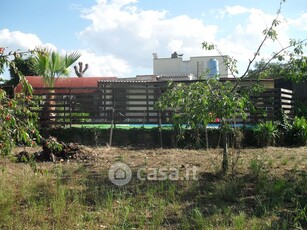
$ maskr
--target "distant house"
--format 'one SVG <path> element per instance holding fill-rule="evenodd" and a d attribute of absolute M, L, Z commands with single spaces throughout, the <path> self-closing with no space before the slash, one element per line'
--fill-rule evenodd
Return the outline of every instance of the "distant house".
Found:
<path fill-rule="evenodd" d="M 201 56 L 191 57 L 187 60 L 183 60 L 182 55 L 175 52 L 168 58 L 158 58 L 158 56 L 155 52 L 153 55 L 153 74 L 161 76 L 185 76 L 190 78 L 191 80 L 204 79 L 212 77 L 218 74 L 222 77 L 227 78 L 232 77 L 229 70 L 225 63 L 228 57 L 229 56 Z"/>

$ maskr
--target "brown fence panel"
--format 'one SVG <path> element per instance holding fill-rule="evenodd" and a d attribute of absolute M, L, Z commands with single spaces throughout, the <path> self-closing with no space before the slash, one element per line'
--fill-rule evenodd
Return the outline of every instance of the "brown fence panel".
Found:
<path fill-rule="evenodd" d="M 100 82 L 98 87 L 92 88 L 34 88 L 34 96 L 38 103 L 38 108 L 30 108 L 34 111 L 40 113 L 40 121 L 42 125 L 55 125 L 94 124 L 110 124 L 112 120 L 112 114 L 113 114 L 113 120 L 118 124 L 157 124 L 161 121 L 163 123 L 171 123 L 171 119 L 172 111 L 164 111 L 160 114 L 155 107 L 156 102 L 167 89 L 167 83 L 131 82 L 114 82 Z M 280 116 L 282 111 L 291 117 L 294 113 L 293 95 L 291 90 L 280 89 L 269 89 L 257 96 L 251 97 L 257 111 L 247 111 L 248 117 L 246 121 L 238 119 L 238 123 L 255 123 L 267 120 L 275 120 Z M 116 112 L 112 113 L 113 108 Z"/>

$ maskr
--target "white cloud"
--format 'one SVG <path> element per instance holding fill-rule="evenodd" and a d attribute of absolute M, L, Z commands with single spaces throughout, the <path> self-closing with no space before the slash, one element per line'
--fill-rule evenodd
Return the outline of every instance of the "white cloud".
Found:
<path fill-rule="evenodd" d="M 302 14 L 299 18 L 295 19 L 289 20 L 289 24 L 290 24 L 298 28 L 299 28 L 304 31 L 307 31 L 307 13 Z"/>
<path fill-rule="evenodd" d="M 97 56 L 96 54 L 90 51 L 86 50 L 79 50 L 82 55 L 78 61 L 81 61 L 90 65 L 89 69 L 86 71 L 85 76 L 114 76 L 123 77 L 131 73 L 131 69 L 125 61 L 118 58 L 116 58 L 112 55 Z M 0 30 L 0 46 L 6 47 L 6 53 L 13 51 L 19 50 L 24 51 L 33 49 L 39 46 L 48 47 L 52 49 L 57 50 L 55 46 L 49 43 L 43 43 L 37 35 L 29 33 L 25 33 L 18 31 L 9 31 L 8 29 Z M 64 50 L 59 51 L 64 54 L 70 51 Z M 71 75 L 74 76 L 75 75 L 73 70 L 71 67 Z M 5 74 L 5 78 L 9 77 L 7 71 Z"/>
<path fill-rule="evenodd" d="M 112 55 L 98 56 L 95 53 L 88 50 L 80 50 L 81 56 L 78 60 L 78 62 L 83 62 L 84 64 L 88 63 L 89 67 L 87 71 L 85 72 L 84 77 L 88 76 L 95 77 L 102 76 L 111 77 L 109 76 L 125 77 L 132 72 L 128 64 L 123 60 L 116 58 Z M 74 71 L 71 67 L 71 76 L 75 75 L 74 74 Z"/>
<path fill-rule="evenodd" d="M 37 35 L 30 33 L 24 33 L 20 31 L 10 31 L 10 30 L 6 28 L 1 30 L 0 31 L 0 47 L 5 47 L 5 53 L 14 52 L 18 50 L 22 51 L 33 50 L 35 47 L 40 46 L 49 47 L 53 49 L 57 49 L 56 48 L 53 44 L 49 43 L 43 43 L 39 38 Z M 5 69 L 4 74 L 0 77 L 4 77 L 5 79 L 9 79 L 9 73 L 7 69 Z"/>
<path fill-rule="evenodd" d="M 183 40 L 181 39 L 174 39 L 170 40 L 167 47 L 169 50 L 173 50 L 175 51 L 179 50 L 183 50 Z"/>
<path fill-rule="evenodd" d="M 49 43 L 43 43 L 39 38 L 37 35 L 30 33 L 25 33 L 18 31 L 11 31 L 8 29 L 3 29 L 1 30 L 0 31 L 0 45 L 6 47 L 7 47 L 7 51 L 16 51 L 17 49 L 24 50 L 33 49 L 37 46 L 47 46 L 51 48 L 56 49 L 57 48 L 53 45 Z"/>
<path fill-rule="evenodd" d="M 234 57 L 238 60 L 238 64 L 241 75 L 247 66 L 249 59 L 252 59 L 254 54 L 264 38 L 263 31 L 270 26 L 276 15 L 267 14 L 261 10 L 252 8 L 249 9 L 244 7 L 238 6 L 232 7 L 226 7 L 225 12 L 226 12 L 225 16 L 230 17 L 238 17 L 240 14 L 240 21 L 228 35 L 224 38 L 216 40 L 221 50 Z M 280 15 L 279 19 L 281 22 L 281 24 L 275 28 L 278 34 L 278 40 L 275 41 L 267 40 L 262 48 L 260 52 L 260 56 L 255 60 L 259 60 L 263 58 L 270 58 L 272 53 L 278 51 L 289 44 L 289 30 L 290 26 L 286 19 L 281 15 Z M 246 14 L 246 16 L 242 17 L 241 13 L 242 14 Z"/>
<path fill-rule="evenodd" d="M 271 22 L 275 16 L 255 8 L 248 8 L 238 5 L 230 6 L 214 11 L 216 16 L 220 13 L 219 24 L 209 24 L 207 20 L 211 21 L 213 15 L 204 15 L 202 20 L 185 15 L 171 16 L 170 12 L 163 10 L 142 10 L 137 5 L 137 0 L 97 0 L 95 5 L 89 9 L 83 11 L 81 16 L 90 22 L 89 26 L 79 33 L 78 37 L 88 46 L 89 50 L 81 50 L 82 55 L 79 61 L 90 64 L 85 76 L 110 76 L 127 77 L 134 76 L 136 72 L 141 75 L 143 70 L 150 74 L 152 66 L 152 53 L 158 53 L 158 57 L 169 57 L 175 51 L 183 53 L 185 58 L 192 56 L 211 55 L 212 52 L 205 51 L 200 47 L 203 41 L 216 43 L 223 54 L 233 56 L 238 60 L 240 68 L 244 67 L 253 54 L 263 38 L 262 32 Z M 293 29 L 298 33 L 307 31 L 307 13 L 302 13 L 299 18 L 287 19 L 281 17 L 282 23 L 278 28 L 279 38 L 276 42 L 266 44 L 260 56 L 268 57 L 272 52 L 287 44 Z M 43 46 L 48 44 L 42 42 L 38 36 L 34 34 L 4 29 L 0 31 L 0 45 L 5 45 L 13 50 L 20 49 L 32 49 L 39 45 Z M 223 32 L 223 37 L 217 37 Z"/>
<path fill-rule="evenodd" d="M 217 26 L 205 25 L 202 20 L 193 18 L 183 15 L 172 17 L 168 17 L 168 12 L 164 10 L 159 11 L 153 10 L 144 10 L 140 9 L 134 4 L 136 1 L 129 0 L 121 1 L 120 0 L 114 1 L 98 0 L 97 4 L 83 13 L 82 17 L 91 21 L 91 25 L 84 29 L 79 35 L 82 40 L 96 52 L 103 54 L 111 54 L 115 57 L 125 60 L 133 68 L 140 68 L 138 67 L 149 68 L 152 64 L 152 53 L 157 52 L 160 57 L 169 57 L 173 51 L 177 51 L 183 53 L 187 56 L 196 55 L 200 55 L 203 51 L 200 44 L 205 40 L 214 41 L 217 30 Z"/>
<path fill-rule="evenodd" d="M 238 15 L 252 12 L 255 9 L 251 9 L 238 5 L 234 6 L 226 6 L 224 11 L 222 12 L 225 12 L 230 15 Z"/>
<path fill-rule="evenodd" d="M 219 25 L 214 25 L 206 24 L 207 19 L 205 15 L 202 20 L 190 17 L 186 15 L 170 16 L 169 12 L 162 10 L 143 10 L 138 8 L 135 0 L 116 0 L 111 1 L 103 0 L 97 0 L 97 4 L 83 12 L 82 17 L 86 19 L 90 20 L 91 24 L 79 33 L 79 38 L 84 42 L 100 56 L 110 55 L 117 60 L 125 60 L 125 64 L 130 66 L 131 71 L 137 68 L 148 69 L 152 67 L 152 53 L 158 53 L 158 57 L 170 57 L 171 53 L 176 51 L 184 54 L 184 57 L 207 55 L 216 55 L 216 53 L 202 50 L 201 43 L 204 41 L 212 42 L 218 45 L 223 54 L 232 56 L 238 60 L 240 72 L 242 72 L 258 47 L 263 38 L 263 30 L 269 27 L 276 15 L 266 13 L 260 9 L 252 8 L 247 8 L 239 5 L 231 6 L 227 6 L 222 10 L 220 15 L 224 18 Z M 279 35 L 278 41 L 266 43 L 261 52 L 260 58 L 266 58 L 273 52 L 280 49 L 288 44 L 289 38 L 289 29 L 290 25 L 281 14 L 280 19 L 282 23 L 277 29 Z M 304 16 L 291 23 L 298 25 L 306 25 L 306 18 Z M 237 22 L 233 28 L 224 28 L 225 20 L 229 20 Z M 225 31 L 226 29 L 227 33 L 224 37 L 217 37 L 217 32 Z"/>

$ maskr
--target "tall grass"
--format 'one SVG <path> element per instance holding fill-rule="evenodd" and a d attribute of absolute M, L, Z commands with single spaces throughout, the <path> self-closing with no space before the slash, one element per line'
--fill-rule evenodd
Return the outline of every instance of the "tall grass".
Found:
<path fill-rule="evenodd" d="M 83 165 L 62 165 L 48 166 L 48 170 L 35 171 L 29 164 L 13 164 L 9 167 L 3 167 L 0 171 L 0 229 L 248 229 L 272 229 L 306 228 L 306 203 L 307 179 L 306 172 L 288 174 L 284 177 L 278 177 L 269 173 L 268 168 L 273 167 L 265 163 L 267 159 L 254 158 L 246 165 L 244 169 L 240 169 L 238 174 L 221 177 L 214 172 L 199 174 L 200 181 L 147 181 L 143 182 L 133 179 L 127 186 L 119 187 L 114 185 L 108 180 L 106 171 L 94 171 Z M 37 165 L 38 169 L 46 166 Z"/>

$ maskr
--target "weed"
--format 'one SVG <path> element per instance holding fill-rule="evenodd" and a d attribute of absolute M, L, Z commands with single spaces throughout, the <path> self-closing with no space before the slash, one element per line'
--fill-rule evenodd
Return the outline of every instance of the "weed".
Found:
<path fill-rule="evenodd" d="M 2 184 L 0 184 L 0 211 L 0 228 L 4 228 L 6 227 L 5 223 L 10 223 L 12 220 L 11 212 L 13 211 L 14 204 L 14 200 L 12 194 L 13 194 L 11 190 L 9 189 L 3 189 L 6 187 Z M 3 224 L 5 225 L 2 225 Z"/>
<path fill-rule="evenodd" d="M 267 164 L 268 168 L 272 168 L 273 166 L 273 159 L 269 159 Z"/>
<path fill-rule="evenodd" d="M 240 212 L 239 215 L 235 215 L 233 218 L 233 224 L 235 229 L 240 230 L 246 229 L 246 214 L 244 212 Z"/>
<path fill-rule="evenodd" d="M 217 199 L 217 200 L 221 200 L 225 202 L 237 202 L 238 200 L 239 194 L 244 184 L 243 181 L 238 178 L 234 178 L 236 179 L 228 179 L 220 181 L 215 184 L 213 193 L 213 197 Z"/>
<path fill-rule="evenodd" d="M 191 218 L 193 222 L 194 227 L 197 229 L 205 229 L 206 223 L 206 221 L 201 212 L 198 208 L 194 208 L 196 209 L 193 209 Z"/>
<path fill-rule="evenodd" d="M 281 163 L 283 165 L 287 165 L 289 160 L 288 158 L 284 158 Z"/>
<path fill-rule="evenodd" d="M 116 156 L 115 161 L 118 162 L 123 162 L 124 158 L 125 157 L 121 155 L 117 155 L 119 156 Z"/>
<path fill-rule="evenodd" d="M 263 172 L 264 166 L 264 162 L 260 160 L 256 159 L 252 159 L 250 162 L 250 168 L 252 176 L 257 179 L 261 176 L 262 173 L 265 173 Z"/>
<path fill-rule="evenodd" d="M 307 226 L 307 208 L 305 204 L 304 208 L 301 203 L 298 200 L 294 199 L 296 205 L 295 209 L 293 213 L 293 224 L 295 228 L 300 229 L 300 228 L 303 229 Z M 303 225 L 305 226 L 302 226 Z"/>

